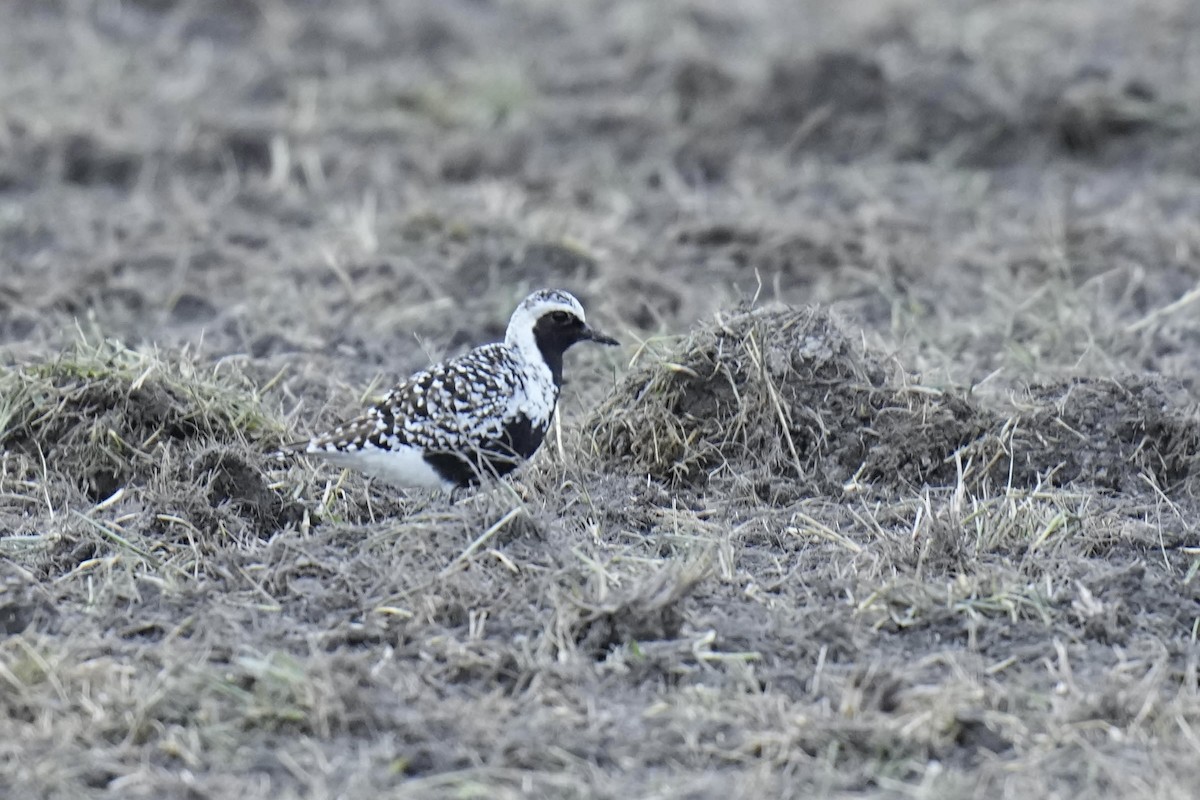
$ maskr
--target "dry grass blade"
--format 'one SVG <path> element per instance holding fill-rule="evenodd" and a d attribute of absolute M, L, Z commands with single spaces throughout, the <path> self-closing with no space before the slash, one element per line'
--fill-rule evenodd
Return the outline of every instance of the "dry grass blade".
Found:
<path fill-rule="evenodd" d="M 522 506 L 516 506 L 511 509 L 470 543 L 467 548 L 442 570 L 441 577 L 445 577 L 470 559 L 472 555 L 485 545 L 489 540 L 520 515 L 526 512 Z"/>
<path fill-rule="evenodd" d="M 854 554 L 859 554 L 863 552 L 863 547 L 850 539 L 808 515 L 798 512 L 793 515 L 793 523 L 798 522 L 803 523 L 803 528 L 794 524 L 785 529 L 787 533 L 800 537 L 808 535 L 814 535 L 832 542 Z"/>

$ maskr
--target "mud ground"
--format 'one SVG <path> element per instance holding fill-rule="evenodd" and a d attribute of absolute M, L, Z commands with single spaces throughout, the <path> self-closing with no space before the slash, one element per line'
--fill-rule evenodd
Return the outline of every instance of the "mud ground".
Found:
<path fill-rule="evenodd" d="M 18 798 L 647 797 L 1193 797 L 1200 782 L 1200 455 L 1200 7 L 1186 0 L 1023 2 L 525 2 L 368 3 L 13 0 L 0 29 L 0 797 Z M 325 425 L 428 361 L 498 337 L 516 300 L 546 284 L 570 288 L 625 347 L 572 351 L 561 428 L 517 478 L 467 499 L 392 492 L 322 466 L 271 461 L 270 449 Z"/>

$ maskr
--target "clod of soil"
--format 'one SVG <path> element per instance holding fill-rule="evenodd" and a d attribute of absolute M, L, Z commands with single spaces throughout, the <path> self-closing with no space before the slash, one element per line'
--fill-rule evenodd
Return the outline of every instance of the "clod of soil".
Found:
<path fill-rule="evenodd" d="M 701 561 L 676 568 L 668 567 L 651 576 L 619 600 L 587 606 L 570 627 L 573 633 L 572 639 L 580 649 L 598 660 L 604 658 L 613 647 L 651 640 L 675 639 L 679 634 L 684 622 L 682 603 L 698 586 L 708 574 L 708 566 Z"/>
<path fill-rule="evenodd" d="M 1030 387 L 1030 404 L 1006 421 L 993 437 L 972 447 L 972 456 L 992 449 L 992 479 L 1002 484 L 1007 480 L 1018 486 L 1059 485 L 1080 482 L 1099 489 L 1128 495 L 1163 494 L 1174 499 L 1200 499 L 1200 409 L 1186 401 L 1186 392 L 1155 376 L 1134 376 L 1117 378 L 1080 380 Z"/>

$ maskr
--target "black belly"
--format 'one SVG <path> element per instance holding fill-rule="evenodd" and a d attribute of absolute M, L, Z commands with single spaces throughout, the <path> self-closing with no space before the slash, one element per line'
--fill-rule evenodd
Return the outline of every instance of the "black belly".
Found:
<path fill-rule="evenodd" d="M 527 417 L 522 416 L 509 423 L 500 439 L 480 442 L 474 450 L 462 452 L 429 452 L 424 455 L 424 460 L 444 479 L 463 487 L 477 485 L 483 477 L 501 477 L 509 473 L 535 453 L 542 442 L 548 427 L 548 423 L 536 427 Z"/>

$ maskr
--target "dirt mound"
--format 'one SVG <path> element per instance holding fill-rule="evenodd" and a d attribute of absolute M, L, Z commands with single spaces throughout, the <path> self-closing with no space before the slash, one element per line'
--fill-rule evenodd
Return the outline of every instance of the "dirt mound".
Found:
<path fill-rule="evenodd" d="M 737 312 L 698 329 L 668 355 L 636 367 L 588 423 L 598 452 L 607 458 L 664 480 L 697 486 L 722 473 L 750 479 L 760 494 L 774 495 L 784 490 L 781 479 L 803 494 L 840 494 L 847 485 L 870 482 L 896 487 L 948 482 L 957 474 L 951 455 L 985 431 L 992 418 L 958 396 L 906 383 L 905 378 L 848 336 L 825 310 L 782 308 Z"/>
<path fill-rule="evenodd" d="M 871 489 L 887 493 L 924 486 L 951 487 L 963 480 L 973 490 L 1031 489 L 1077 483 L 1124 494 L 1195 498 L 1200 477 L 1200 416 L 1162 380 L 1151 378 L 1088 380 L 1032 387 L 1027 399 L 1005 413 L 994 411 L 971 397 L 921 385 L 852 338 L 823 309 L 786 307 L 739 312 L 716 318 L 658 359 L 644 359 L 587 422 L 597 452 L 609 461 L 678 485 L 699 487 L 718 475 L 748 481 L 760 498 L 773 500 Z"/>
<path fill-rule="evenodd" d="M 121 492 L 140 496 L 156 513 L 166 507 L 178 518 L 180 508 L 191 509 L 186 521 L 199 530 L 254 527 L 274 531 L 294 515 L 293 506 L 267 485 L 263 447 L 249 445 L 248 437 L 277 438 L 283 427 L 264 410 L 253 387 L 233 370 L 216 369 L 206 375 L 186 355 L 170 359 L 133 351 L 113 342 L 81 343 L 50 361 L 0 369 L 0 442 L 9 460 L 9 475 L 15 480 L 24 475 L 52 504 L 78 505 L 81 500 L 99 504 Z"/>
<path fill-rule="evenodd" d="M 1028 400 L 992 434 L 972 447 L 970 455 L 990 473 L 990 479 L 1001 486 L 1008 482 L 1019 487 L 1058 486 L 1080 482 L 1099 489 L 1130 495 L 1153 494 L 1176 498 L 1200 499 L 1200 413 L 1185 391 L 1163 379 L 1150 376 L 1129 376 L 1109 379 L 1081 379 L 1030 387 Z"/>

